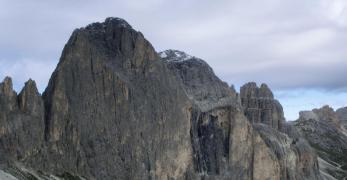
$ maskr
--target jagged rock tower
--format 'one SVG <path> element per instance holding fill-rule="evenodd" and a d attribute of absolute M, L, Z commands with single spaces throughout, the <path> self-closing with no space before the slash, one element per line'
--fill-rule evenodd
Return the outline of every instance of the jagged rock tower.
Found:
<path fill-rule="evenodd" d="M 263 123 L 268 125 L 276 129 L 281 129 L 285 120 L 282 106 L 278 101 L 274 99 L 274 95 L 273 94 L 266 84 L 263 84 L 259 87 L 257 87 L 256 83 L 248 83 L 241 87 L 240 94 L 243 107 L 246 115 L 252 123 Z"/>

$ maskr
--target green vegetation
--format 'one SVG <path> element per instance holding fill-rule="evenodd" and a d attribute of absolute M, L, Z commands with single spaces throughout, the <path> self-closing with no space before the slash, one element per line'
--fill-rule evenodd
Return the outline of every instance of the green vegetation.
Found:
<path fill-rule="evenodd" d="M 59 177 L 64 179 L 65 180 L 81 180 L 81 178 L 77 176 L 75 176 L 67 172 L 64 173 L 60 175 L 56 175 Z"/>
<path fill-rule="evenodd" d="M 338 179 L 342 179 L 346 177 L 347 177 L 347 150 L 343 150 L 343 152 L 337 152 L 334 150 L 329 150 L 321 148 L 319 145 L 315 144 L 311 144 L 311 145 L 316 151 L 319 156 L 326 161 L 332 164 L 336 164 L 337 163 L 341 165 L 340 169 L 344 170 L 346 171 L 334 171 L 329 169 L 327 170 L 329 174 L 330 174 L 336 178 Z"/>

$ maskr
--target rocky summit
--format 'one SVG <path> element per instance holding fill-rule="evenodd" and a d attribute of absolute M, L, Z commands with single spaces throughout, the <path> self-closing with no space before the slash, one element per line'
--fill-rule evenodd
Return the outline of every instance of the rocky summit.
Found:
<path fill-rule="evenodd" d="M 240 93 L 242 104 L 245 113 L 249 120 L 254 123 L 263 123 L 268 125 L 276 129 L 281 129 L 285 120 L 282 106 L 278 101 L 274 99 L 274 95 L 266 84 L 263 84 L 259 87 L 257 87 L 256 83 L 252 82 L 248 83 L 241 87 Z"/>
<path fill-rule="evenodd" d="M 331 112 L 327 109 L 304 113 L 296 123 L 285 122 L 282 107 L 266 84 L 258 86 L 254 83 L 248 83 L 241 87 L 240 93 L 217 77 L 212 69 L 204 60 L 177 50 L 168 50 L 157 53 L 147 39 L 124 20 L 119 18 L 107 18 L 104 22 L 92 24 L 75 30 L 65 46 L 58 64 L 43 95 L 39 93 L 33 80 L 28 81 L 22 91 L 18 94 L 13 90 L 11 78 L 7 77 L 0 85 L 0 179 L 9 180 L 83 179 L 100 180 L 122 179 L 195 180 L 208 180 L 239 179 L 248 180 L 281 179 L 296 180 L 303 179 L 314 180 L 344 177 L 344 165 L 342 161 L 345 146 L 334 150 L 335 145 L 346 142 L 336 129 L 343 131 L 342 121 L 346 121 L 346 111 Z M 328 169 L 331 165 L 338 169 L 336 175 L 332 175 Z M 328 137 L 323 141 L 317 141 L 322 137 Z"/>

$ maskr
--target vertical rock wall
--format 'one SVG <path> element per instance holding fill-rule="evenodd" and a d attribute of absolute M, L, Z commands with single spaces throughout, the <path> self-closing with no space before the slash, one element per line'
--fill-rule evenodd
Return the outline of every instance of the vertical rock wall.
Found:
<path fill-rule="evenodd" d="M 261 123 L 266 124 L 276 129 L 281 129 L 282 126 L 285 120 L 284 117 L 283 109 L 280 103 L 274 98 L 273 94 L 266 84 L 263 84 L 259 87 L 257 87 L 256 83 L 248 83 L 241 87 L 240 94 L 241 99 L 245 114 L 252 123 Z"/>

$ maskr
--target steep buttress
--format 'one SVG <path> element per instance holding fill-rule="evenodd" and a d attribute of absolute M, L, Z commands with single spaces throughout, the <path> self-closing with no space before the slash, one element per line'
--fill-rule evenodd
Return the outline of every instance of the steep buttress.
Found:
<path fill-rule="evenodd" d="M 108 18 L 105 22 L 92 24 L 86 27 L 75 30 L 64 50 L 58 66 L 54 72 L 47 88 L 43 95 L 46 108 L 46 121 L 45 136 L 48 143 L 48 160 L 47 167 L 58 172 L 71 171 L 89 177 L 100 179 L 154 179 L 182 178 L 190 162 L 191 148 L 189 136 L 190 123 L 189 118 L 189 110 L 190 104 L 185 94 L 180 86 L 160 60 L 152 46 L 141 33 L 136 31 L 124 20 L 117 18 Z"/>

